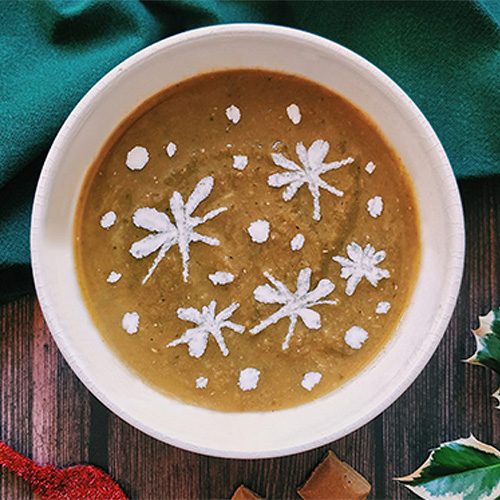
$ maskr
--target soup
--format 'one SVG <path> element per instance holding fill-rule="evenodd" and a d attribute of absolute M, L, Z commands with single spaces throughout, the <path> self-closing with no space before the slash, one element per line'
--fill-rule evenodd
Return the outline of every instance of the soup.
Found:
<path fill-rule="evenodd" d="M 259 70 L 235 70 L 203 74 L 175 85 L 146 101 L 119 126 L 91 167 L 80 197 L 75 224 L 75 254 L 81 288 L 90 314 L 105 341 L 143 380 L 169 395 L 188 403 L 226 411 L 273 410 L 302 404 L 332 391 L 362 370 L 382 349 L 394 331 L 412 293 L 419 264 L 420 248 L 418 213 L 411 182 L 400 159 L 368 117 L 342 97 L 310 81 L 290 75 Z"/>

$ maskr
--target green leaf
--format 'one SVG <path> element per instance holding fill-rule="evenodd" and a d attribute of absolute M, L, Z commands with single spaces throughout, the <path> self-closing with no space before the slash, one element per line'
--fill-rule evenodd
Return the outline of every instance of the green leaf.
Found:
<path fill-rule="evenodd" d="M 478 329 L 473 331 L 476 341 L 476 352 L 465 361 L 472 364 L 486 366 L 493 370 L 500 375 L 500 307 L 491 311 L 485 316 L 479 317 L 480 325 Z"/>
<path fill-rule="evenodd" d="M 493 500 L 500 496 L 500 452 L 495 448 L 479 441 L 472 436 L 441 444 L 438 448 L 432 450 L 428 458 L 421 467 L 411 474 L 397 479 L 420 497 L 426 499 L 432 499 L 446 495 L 449 499 L 474 500 Z"/>

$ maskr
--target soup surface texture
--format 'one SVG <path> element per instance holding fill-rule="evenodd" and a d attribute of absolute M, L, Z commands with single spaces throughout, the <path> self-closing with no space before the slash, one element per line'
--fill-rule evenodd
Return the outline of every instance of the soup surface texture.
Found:
<path fill-rule="evenodd" d="M 147 382 L 170 395 L 189 403 L 227 411 L 272 410 L 301 404 L 328 393 L 358 373 L 382 349 L 394 330 L 411 296 L 419 264 L 420 248 L 418 217 L 412 186 L 400 160 L 368 117 L 343 98 L 310 81 L 289 75 L 257 70 L 237 70 L 205 74 L 170 87 L 141 106 L 117 129 L 91 168 L 79 201 L 75 226 L 75 250 L 80 283 L 89 310 L 99 331 L 118 356 Z"/>

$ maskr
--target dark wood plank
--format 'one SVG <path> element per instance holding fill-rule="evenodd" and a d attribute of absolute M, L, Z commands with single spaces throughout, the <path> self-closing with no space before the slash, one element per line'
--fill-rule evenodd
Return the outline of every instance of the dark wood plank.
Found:
<path fill-rule="evenodd" d="M 266 498 L 298 498 L 295 492 L 322 458 L 329 447 L 367 477 L 373 485 L 373 498 L 410 498 L 410 494 L 392 478 L 415 469 L 425 458 L 429 449 L 444 441 L 473 433 L 479 438 L 498 446 L 500 438 L 500 412 L 495 410 L 491 394 L 499 383 L 489 371 L 460 363 L 475 350 L 470 329 L 476 326 L 478 314 L 484 314 L 499 301 L 500 178 L 462 182 L 461 186 L 467 225 L 467 255 L 466 268 L 458 305 L 443 341 L 427 367 L 410 389 L 390 408 L 367 426 L 333 444 L 305 453 L 279 459 L 246 461 L 218 459 L 200 456 L 171 447 L 146 436 L 114 416 L 89 394 L 62 359 L 48 331 L 34 297 L 27 297 L 0 307 L 0 438 L 17 449 L 41 462 L 49 462 L 59 466 L 88 461 L 109 470 L 131 498 L 154 499 L 229 498 L 239 484 L 244 483 Z M 0 471 L 0 498 L 31 498 L 28 488 L 11 474 Z"/>
<path fill-rule="evenodd" d="M 64 361 L 56 346 L 44 321 L 39 307 L 34 297 L 27 297 L 2 308 L 0 316 L 1 327 L 0 346 L 0 373 L 1 417 L 0 438 L 16 449 L 42 464 L 49 463 L 64 466 L 88 461 L 90 418 L 89 394 Z M 11 474 L 0 473 L 0 498 L 32 498 L 29 489 Z"/>
<path fill-rule="evenodd" d="M 33 299 L 29 297 L 24 298 L 1 307 L 0 322 L 0 439 L 24 454 L 30 454 L 32 445 L 32 421 L 30 409 L 32 394 L 32 379 L 29 367 L 32 355 L 30 334 L 33 316 Z M 20 479 L 10 473 L 3 473 L 0 468 L 0 498 L 4 499 L 19 498 L 32 498 L 29 489 Z"/>
<path fill-rule="evenodd" d="M 64 466 L 88 461 L 90 417 L 89 394 L 64 361 L 55 344 L 45 323 L 39 306 L 35 301 L 34 306 L 32 345 L 32 361 L 31 366 L 33 390 L 30 412 L 33 420 L 31 457 L 41 464 L 50 463 Z"/>

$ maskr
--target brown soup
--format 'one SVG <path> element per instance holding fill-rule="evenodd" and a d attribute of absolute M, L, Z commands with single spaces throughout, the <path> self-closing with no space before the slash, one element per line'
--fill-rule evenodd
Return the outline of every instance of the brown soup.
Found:
<path fill-rule="evenodd" d="M 103 337 L 122 360 L 144 380 L 169 395 L 189 403 L 227 411 L 272 410 L 301 404 L 330 392 L 362 370 L 377 355 L 393 333 L 412 293 L 419 263 L 420 249 L 418 214 L 411 182 L 401 161 L 371 120 L 343 97 L 300 77 L 258 70 L 236 70 L 205 74 L 172 86 L 144 103 L 117 129 L 91 167 L 80 198 L 75 225 L 75 250 L 80 283 L 90 313 Z"/>

